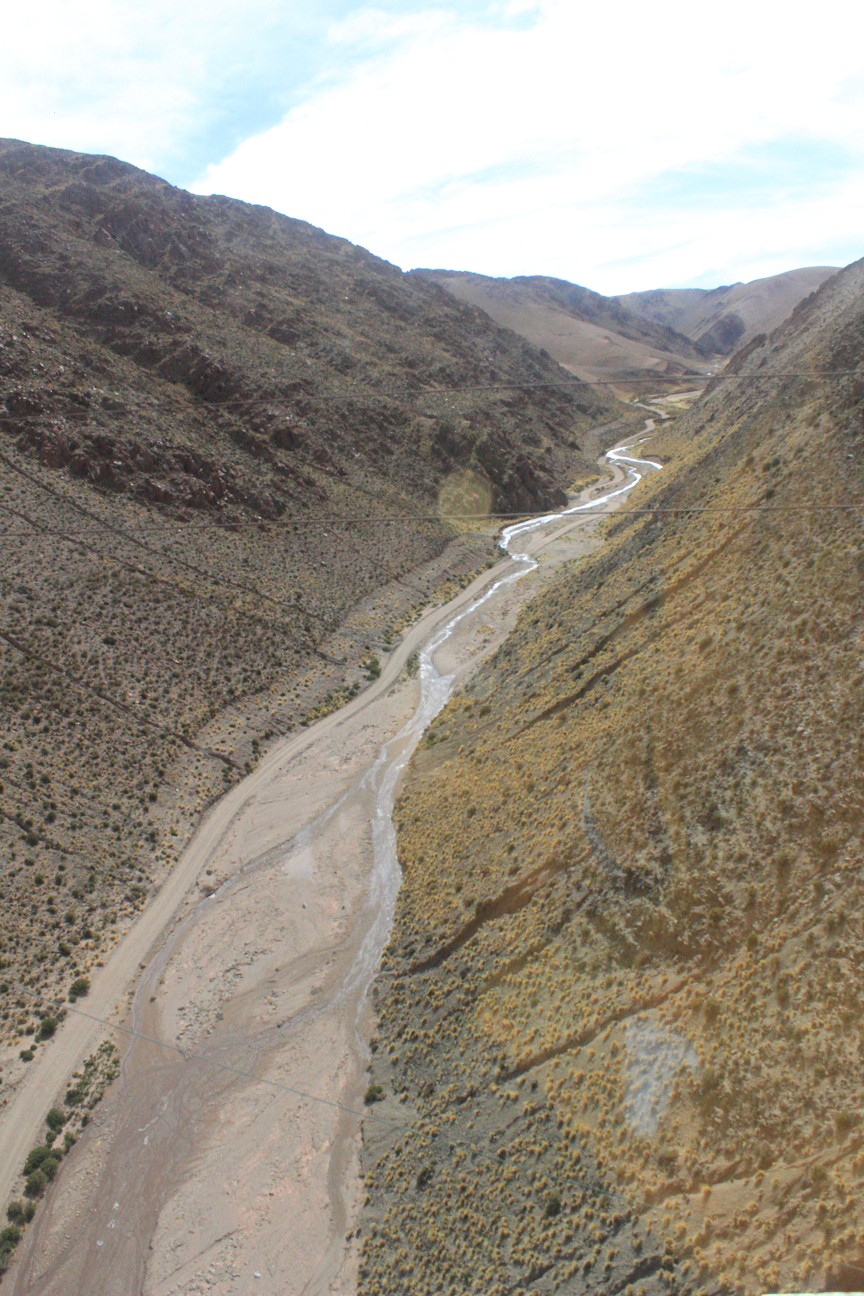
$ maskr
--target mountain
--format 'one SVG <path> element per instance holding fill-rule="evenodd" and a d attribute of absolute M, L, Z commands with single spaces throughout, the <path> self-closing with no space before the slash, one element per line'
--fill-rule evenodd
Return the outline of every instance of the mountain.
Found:
<path fill-rule="evenodd" d="M 810 267 L 756 281 L 708 291 L 703 289 L 657 290 L 607 297 L 563 280 L 538 276 L 497 279 L 471 273 L 420 269 L 411 273 L 442 286 L 458 299 L 482 309 L 498 323 L 516 332 L 547 352 L 570 371 L 588 379 L 614 381 L 626 385 L 629 380 L 653 376 L 698 378 L 758 333 L 772 331 L 786 319 L 798 303 L 836 272 L 833 268 Z"/>
<path fill-rule="evenodd" d="M 621 302 L 563 280 L 538 276 L 497 279 L 471 273 L 424 269 L 411 272 L 413 276 L 439 284 L 458 299 L 483 310 L 499 324 L 516 332 L 547 352 L 569 370 L 591 380 L 621 380 L 647 374 L 670 376 L 699 375 L 705 373 L 705 355 L 694 346 L 692 340 L 665 323 L 634 312 Z"/>
<path fill-rule="evenodd" d="M 686 335 L 706 354 L 727 355 L 748 343 L 757 333 L 769 333 L 783 323 L 801 301 L 837 272 L 837 267 L 805 267 L 774 276 L 715 289 L 655 290 L 622 295 L 614 299 L 641 318 L 678 330 Z"/>
<path fill-rule="evenodd" d="M 578 431 L 612 408 L 608 398 L 590 391 L 542 386 L 566 379 L 554 363 L 441 291 L 346 242 L 298 221 L 227 199 L 194 197 L 124 163 L 1 141 L 0 269 L 7 313 L 45 311 L 31 337 L 47 330 L 75 352 L 76 369 L 46 395 L 39 391 L 38 370 L 13 397 L 9 415 L 48 414 L 108 429 L 120 422 L 128 438 L 144 438 L 153 465 L 142 469 L 130 439 L 107 452 L 86 437 L 66 459 L 75 475 L 151 502 L 225 513 L 244 504 L 263 519 L 375 484 L 429 504 L 446 472 L 474 461 L 490 478 L 494 507 L 502 512 L 557 498 L 555 480 L 568 474 Z M 122 367 L 125 376 L 162 401 L 156 430 L 145 400 L 71 391 Z M 166 433 L 187 445 L 187 464 L 155 448 L 155 438 Z M 521 383 L 535 386 L 531 398 L 494 386 Z M 204 411 L 215 416 L 205 429 L 194 424 Z M 67 455 L 59 441 L 52 457 Z"/>
<path fill-rule="evenodd" d="M 664 464 L 608 522 L 605 549 L 569 569 L 522 613 L 509 640 L 437 719 L 432 739 L 416 752 L 395 811 L 404 880 L 377 998 L 378 1036 L 371 1077 L 408 1123 L 395 1137 L 368 1144 L 364 1157 L 367 1210 L 361 1292 L 394 1291 L 406 1272 L 417 1296 L 453 1282 L 458 1290 L 604 1292 L 857 1290 L 864 1265 L 861 964 L 864 957 L 864 542 L 864 260 L 828 279 L 770 338 L 756 336 L 686 414 L 660 428 L 644 451 Z"/>
<path fill-rule="evenodd" d="M 122 161 L 0 140 L 0 502 L 0 842 L 4 914 L 0 942 L 7 1007 L 1 1019 L 8 1081 L 24 1067 L 10 1043 L 61 1007 L 70 981 L 85 974 L 168 873 L 206 805 L 254 764 L 270 740 L 351 696 L 366 683 L 363 661 L 453 580 L 463 581 L 493 553 L 492 533 L 459 539 L 438 506 L 468 484 L 469 506 L 509 512 L 555 506 L 572 478 L 597 472 L 579 444 L 621 408 L 607 395 L 575 382 L 552 360 L 449 294 L 309 225 L 226 198 L 196 198 Z"/>

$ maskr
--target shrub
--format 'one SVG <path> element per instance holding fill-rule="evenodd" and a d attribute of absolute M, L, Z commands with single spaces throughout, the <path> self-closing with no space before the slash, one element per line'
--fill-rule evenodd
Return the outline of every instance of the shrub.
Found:
<path fill-rule="evenodd" d="M 77 998 L 84 997 L 88 994 L 90 987 L 90 983 L 89 978 L 82 976 L 77 978 L 70 987 L 68 997 L 70 1002 L 74 1003 Z"/>
<path fill-rule="evenodd" d="M 381 673 L 381 666 L 377 656 L 373 655 L 365 664 L 368 679 L 373 680 L 379 678 Z"/>
<path fill-rule="evenodd" d="M 58 1024 L 56 1019 L 52 1017 L 47 1017 L 41 1022 L 38 1035 L 40 1040 L 46 1040 L 51 1038 L 55 1033 Z"/>
<path fill-rule="evenodd" d="M 50 1129 L 56 1133 L 60 1131 L 65 1124 L 67 1117 L 60 1109 L 55 1107 L 50 1110 L 46 1118 L 46 1121 Z"/>
<path fill-rule="evenodd" d="M 432 1178 L 434 1173 L 434 1166 L 427 1164 L 418 1173 L 416 1181 L 417 1187 L 421 1189 L 428 1185 Z"/>
<path fill-rule="evenodd" d="M 368 1087 L 364 1096 L 364 1102 L 368 1105 L 382 1100 L 384 1095 L 382 1085 L 372 1083 Z"/>
<path fill-rule="evenodd" d="M 835 1126 L 838 1137 L 842 1140 L 848 1135 L 856 1122 L 853 1114 L 846 1110 L 841 1110 L 835 1114 Z"/>
<path fill-rule="evenodd" d="M 12 1201 L 7 1207 L 7 1217 L 11 1223 L 17 1224 L 23 1221 L 25 1212 L 24 1204 L 20 1201 Z"/>
<path fill-rule="evenodd" d="M 25 1192 L 26 1196 L 30 1198 L 40 1197 L 48 1183 L 48 1177 L 40 1168 L 28 1176 L 26 1181 Z"/>
<path fill-rule="evenodd" d="M 560 1193 L 555 1189 L 548 1194 L 545 1207 L 544 1214 L 546 1218 L 554 1218 L 560 1214 L 562 1205 Z"/>
<path fill-rule="evenodd" d="M 28 1176 L 38 1169 L 44 1168 L 46 1161 L 51 1160 L 59 1163 L 59 1154 L 53 1151 L 51 1145 L 43 1144 L 32 1149 L 27 1158 L 23 1170 L 24 1176 Z M 53 1177 L 54 1170 L 50 1171 L 49 1177 Z"/>

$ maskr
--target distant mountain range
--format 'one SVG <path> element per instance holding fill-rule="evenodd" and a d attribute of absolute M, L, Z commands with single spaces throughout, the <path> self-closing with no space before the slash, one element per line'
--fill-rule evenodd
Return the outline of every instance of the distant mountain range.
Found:
<path fill-rule="evenodd" d="M 564 280 L 541 276 L 499 279 L 466 272 L 420 269 L 413 274 L 436 282 L 462 301 L 481 308 L 498 323 L 515 331 L 582 378 L 624 381 L 653 373 L 665 376 L 701 375 L 760 333 L 769 333 L 787 319 L 796 305 L 837 272 L 832 267 L 807 267 L 764 279 L 711 289 L 661 289 L 608 297 Z"/>

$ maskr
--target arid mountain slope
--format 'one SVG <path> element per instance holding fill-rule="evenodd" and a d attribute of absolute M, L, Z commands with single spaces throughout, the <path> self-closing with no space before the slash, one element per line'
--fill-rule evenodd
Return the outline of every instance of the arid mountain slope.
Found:
<path fill-rule="evenodd" d="M 448 294 L 308 225 L 226 199 L 197 199 L 115 159 L 92 157 L 0 141 L 0 509 L 0 847 L 4 917 L 0 939 L 5 1082 L 15 1079 L 22 1041 L 61 1008 L 69 983 L 88 969 L 171 866 L 204 805 L 254 763 L 263 743 L 363 685 L 362 666 L 449 574 L 433 565 L 455 533 L 438 516 L 439 493 L 466 479 L 495 510 L 535 509 L 564 499 L 563 486 L 595 468 L 578 447 L 587 429 L 617 411 L 611 398 L 571 382 L 554 362 Z M 460 578 L 487 558 L 488 542 L 466 539 L 452 574 Z M 225 708 L 234 710 L 217 741 L 211 728 Z M 375 592 L 386 586 L 394 598 L 378 606 Z M 348 617 L 351 631 L 333 638 Z"/>
<path fill-rule="evenodd" d="M 497 279 L 471 273 L 420 269 L 411 273 L 442 285 L 458 299 L 481 308 L 495 320 L 545 350 L 565 367 L 587 379 L 617 381 L 623 385 L 635 377 L 700 375 L 761 332 L 771 332 L 787 318 L 798 303 L 836 272 L 832 267 L 810 267 L 747 283 L 714 289 L 655 290 L 609 297 L 561 280 L 538 276 Z"/>
<path fill-rule="evenodd" d="M 621 379 L 646 374 L 678 375 L 705 372 L 705 357 L 687 337 L 664 324 L 636 314 L 616 300 L 562 280 L 538 276 L 497 279 L 475 274 L 440 270 L 416 270 L 412 275 L 440 284 L 460 300 L 481 308 L 499 324 L 513 330 L 546 351 L 565 367 L 587 379 Z"/>
<path fill-rule="evenodd" d="M 689 413 L 663 429 L 645 450 L 666 464 L 610 522 L 608 547 L 575 567 L 529 606 L 498 656 L 440 716 L 413 764 L 396 811 L 404 881 L 379 996 L 379 1039 L 371 1076 L 387 1095 L 403 1095 L 410 1127 L 367 1153 L 368 1216 L 362 1291 L 393 1292 L 409 1273 L 412 1291 L 534 1292 L 858 1290 L 864 1263 L 862 1009 L 858 974 L 864 954 L 864 729 L 864 261 L 829 280 L 770 340 L 755 339 Z"/>
<path fill-rule="evenodd" d="M 774 276 L 710 290 L 655 290 L 622 295 L 615 299 L 636 315 L 685 333 L 703 352 L 727 355 L 745 345 L 757 334 L 771 332 L 786 320 L 797 305 L 838 271 L 836 267 L 806 267 Z"/>
<path fill-rule="evenodd" d="M 555 495 L 557 478 L 568 473 L 578 431 L 610 404 L 595 392 L 535 386 L 531 394 L 491 388 L 498 384 L 557 382 L 564 377 L 553 362 L 441 291 L 346 242 L 298 221 L 228 199 L 194 197 L 112 158 L 95 158 L 0 141 L 0 278 L 10 297 L 8 310 L 42 308 L 42 320 L 75 355 L 75 370 L 53 375 L 50 394 L 33 374 L 6 398 L 11 416 L 55 415 L 113 436 L 113 452 L 93 443 L 69 448 L 69 431 L 52 450 L 53 459 L 67 457 L 72 473 L 146 499 L 225 511 L 245 502 L 265 519 L 351 491 L 376 494 L 379 483 L 430 504 L 442 474 L 473 461 L 491 480 L 495 509 L 515 509 Z M 117 393 L 77 391 L 116 357 L 126 358 L 158 408 L 116 407 Z M 187 462 L 178 462 L 179 446 L 159 450 L 153 442 L 160 437 L 176 442 L 186 436 Z M 211 417 L 205 429 L 193 421 L 204 409 Z"/>

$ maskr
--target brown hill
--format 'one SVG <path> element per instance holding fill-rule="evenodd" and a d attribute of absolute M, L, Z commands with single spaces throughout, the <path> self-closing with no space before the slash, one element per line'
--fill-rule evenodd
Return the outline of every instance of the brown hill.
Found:
<path fill-rule="evenodd" d="M 777 275 L 714 289 L 655 290 L 622 295 L 614 299 L 638 316 L 677 330 L 689 337 L 705 355 L 716 354 L 727 355 L 750 341 L 757 333 L 770 333 L 787 319 L 797 305 L 838 271 L 836 267 L 806 267 Z"/>
<path fill-rule="evenodd" d="M 665 324 L 632 311 L 618 299 L 607 297 L 566 281 L 538 276 L 496 279 L 476 274 L 441 270 L 415 270 L 411 275 L 440 284 L 457 298 L 483 310 L 499 324 L 513 330 L 547 352 L 570 371 L 588 379 L 622 380 L 647 374 L 670 376 L 701 375 L 705 369 L 705 357 L 689 338 Z"/>
<path fill-rule="evenodd" d="M 0 587 L 0 839 L 4 916 L 0 938 L 2 1035 L 11 1045 L 0 1086 L 22 1069 L 18 1050 L 62 1004 L 69 982 L 86 971 L 170 867 L 204 805 L 253 764 L 268 740 L 363 686 L 362 662 L 448 580 L 486 562 L 491 542 L 468 537 L 438 559 L 455 534 L 438 516 L 438 495 L 466 479 L 498 511 L 555 505 L 571 478 L 595 470 L 578 447 L 588 428 L 615 413 L 614 401 L 569 379 L 553 361 L 450 295 L 302 222 L 223 198 L 196 198 L 120 161 L 0 141 L 0 532 L 4 544 Z"/>
<path fill-rule="evenodd" d="M 808 267 L 759 280 L 714 289 L 661 289 L 607 297 L 566 281 L 538 276 L 497 279 L 471 273 L 420 269 L 411 273 L 440 284 L 460 300 L 480 308 L 497 321 L 546 351 L 564 367 L 586 379 L 616 381 L 626 387 L 628 379 L 651 377 L 699 377 L 757 334 L 771 332 L 787 318 L 798 304 L 836 271 L 829 267 Z"/>
<path fill-rule="evenodd" d="M 40 394 L 38 381 L 11 394 L 11 416 L 48 415 L 87 422 L 107 435 L 121 421 L 126 434 L 144 437 L 148 468 L 130 444 L 103 448 L 83 442 L 68 454 L 73 474 L 148 500 L 226 512 L 243 502 L 264 519 L 319 503 L 345 487 L 375 494 L 378 481 L 429 505 L 445 472 L 472 462 L 490 477 L 495 510 L 517 509 L 554 498 L 556 480 L 572 471 L 575 433 L 610 407 L 607 397 L 542 385 L 564 378 L 554 363 L 425 281 L 410 277 L 365 251 L 306 224 L 228 199 L 194 197 L 121 162 L 0 141 L 0 276 L 11 297 L 6 310 L 41 308 L 41 325 L 78 350 L 77 371 Z M 108 406 L 117 395 L 72 398 L 70 392 L 117 357 L 131 361 L 131 370 L 167 403 L 157 420 L 174 441 L 188 432 L 187 463 L 154 446 L 156 412 Z M 185 427 L 192 414 L 217 414 L 206 430 Z M 533 384 L 530 398 L 494 385 Z M 58 442 L 53 458 L 67 454 Z"/>
<path fill-rule="evenodd" d="M 395 1150 L 365 1157 L 369 1208 L 362 1291 L 392 1291 L 409 1272 L 412 1290 L 544 1291 L 737 1292 L 857 1289 L 864 1266 L 862 1015 L 857 973 L 862 959 L 864 812 L 864 564 L 860 504 L 864 491 L 864 260 L 832 277 L 770 340 L 755 338 L 688 413 L 662 430 L 649 451 L 666 464 L 608 525 L 608 547 L 572 570 L 530 605 L 496 658 L 435 722 L 438 741 L 417 753 L 396 811 L 404 880 L 379 997 L 379 1038 L 371 1079 L 417 1114 Z"/>

